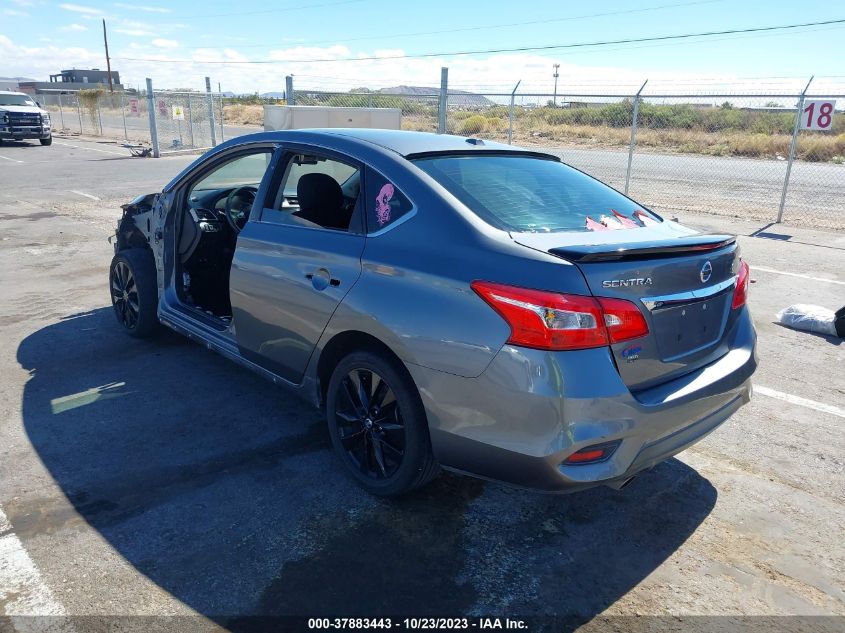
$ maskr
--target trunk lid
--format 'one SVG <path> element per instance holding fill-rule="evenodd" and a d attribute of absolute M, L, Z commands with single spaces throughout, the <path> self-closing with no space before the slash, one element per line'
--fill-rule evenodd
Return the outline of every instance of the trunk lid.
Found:
<path fill-rule="evenodd" d="M 739 261 L 735 236 L 701 234 L 673 222 L 664 221 L 643 227 L 591 233 L 513 233 L 514 240 L 525 246 L 550 253 L 574 263 L 581 271 L 593 295 L 625 299 L 636 303 L 649 327 L 648 335 L 611 346 L 620 375 L 631 390 L 644 389 L 680 376 L 712 362 L 728 351 L 726 336 L 735 317 L 731 305 Z"/>

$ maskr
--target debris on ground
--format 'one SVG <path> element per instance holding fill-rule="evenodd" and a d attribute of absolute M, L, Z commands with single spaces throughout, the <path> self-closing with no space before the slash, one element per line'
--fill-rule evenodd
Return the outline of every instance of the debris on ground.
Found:
<path fill-rule="evenodd" d="M 808 304 L 794 304 L 782 310 L 775 315 L 778 322 L 786 326 L 794 329 L 832 336 L 845 337 L 845 306 L 836 312 L 825 307 Z"/>

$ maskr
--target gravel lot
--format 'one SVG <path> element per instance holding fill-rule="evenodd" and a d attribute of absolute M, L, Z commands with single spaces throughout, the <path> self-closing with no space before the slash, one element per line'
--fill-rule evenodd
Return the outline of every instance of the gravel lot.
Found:
<path fill-rule="evenodd" d="M 164 332 L 153 342 L 135 341 L 118 330 L 109 306 L 107 273 L 112 251 L 108 241 L 123 202 L 161 187 L 193 158 L 133 159 L 111 144 L 57 140 L 52 147 L 19 144 L 0 148 L 0 576 L 0 615 L 191 616 L 183 620 L 144 620 L 143 630 L 250 629 L 252 615 L 386 616 L 415 615 L 568 616 L 596 631 L 612 621 L 627 629 L 643 625 L 669 630 L 693 624 L 714 628 L 746 625 L 758 629 L 844 630 L 845 624 L 845 347 L 842 341 L 788 330 L 773 323 L 775 311 L 791 303 L 845 304 L 845 234 L 682 214 L 689 224 L 738 233 L 755 282 L 749 300 L 759 336 L 760 364 L 752 403 L 699 444 L 638 478 L 623 491 L 599 489 L 568 496 L 544 496 L 448 474 L 426 489 L 398 502 L 378 501 L 359 491 L 335 463 L 319 413 L 249 372 L 174 334 Z M 28 630 L 45 619 L 0 619 L 0 630 Z M 100 620 L 51 621 L 57 630 L 79 630 Z M 748 616 L 829 616 L 771 621 Z"/>

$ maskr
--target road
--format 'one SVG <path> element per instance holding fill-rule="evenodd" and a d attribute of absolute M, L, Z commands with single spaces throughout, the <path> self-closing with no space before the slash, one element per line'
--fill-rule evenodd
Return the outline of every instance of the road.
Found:
<path fill-rule="evenodd" d="M 154 341 L 135 341 L 118 330 L 108 303 L 107 274 L 118 204 L 165 183 L 192 158 L 132 159 L 99 143 L 59 141 L 52 148 L 19 145 L 1 148 L 0 187 L 0 289 L 0 554 L 0 614 L 21 616 L 5 624 L 30 631 L 36 614 L 69 615 L 78 631 L 96 622 L 103 630 L 257 630 L 256 615 L 424 615 L 565 616 L 591 630 L 677 629 L 680 621 L 707 630 L 841 630 L 845 622 L 845 348 L 841 341 L 785 329 L 773 323 L 774 312 L 789 303 L 843 304 L 845 236 L 800 228 L 749 238 L 762 225 L 691 214 L 683 219 L 711 230 L 737 231 L 754 276 L 750 305 L 759 336 L 760 365 L 753 402 L 699 444 L 641 476 L 623 491 L 597 489 L 569 496 L 545 496 L 446 473 L 428 488 L 400 501 L 380 501 L 361 492 L 334 461 L 320 414 L 267 382 L 175 334 L 163 333 Z M 770 621 L 757 615 L 803 616 Z"/>

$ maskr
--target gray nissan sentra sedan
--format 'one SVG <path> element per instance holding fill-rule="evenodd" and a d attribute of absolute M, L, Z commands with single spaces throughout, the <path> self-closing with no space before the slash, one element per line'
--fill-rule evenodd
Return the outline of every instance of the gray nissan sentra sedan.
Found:
<path fill-rule="evenodd" d="M 403 494 L 430 481 L 441 467 L 538 490 L 572 491 L 602 484 L 621 488 L 638 472 L 671 457 L 713 430 L 750 399 L 756 337 L 746 303 L 750 273 L 733 236 L 704 234 L 664 219 L 616 191 L 549 155 L 471 138 L 399 131 L 332 129 L 261 133 L 232 139 L 199 158 L 159 193 L 141 196 L 123 207 L 110 274 L 110 289 L 117 321 L 134 337 L 149 336 L 161 322 L 324 408 L 333 445 L 345 470 L 369 492 L 386 496 Z"/>

